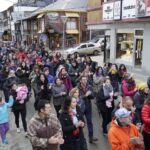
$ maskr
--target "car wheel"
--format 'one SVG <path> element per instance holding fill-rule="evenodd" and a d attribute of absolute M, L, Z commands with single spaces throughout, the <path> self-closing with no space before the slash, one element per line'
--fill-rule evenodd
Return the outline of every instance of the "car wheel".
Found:
<path fill-rule="evenodd" d="M 76 55 L 79 55 L 79 53 L 77 52 L 73 53 Z"/>
<path fill-rule="evenodd" d="M 96 49 L 93 53 L 93 55 L 97 56 L 99 53 L 98 49 L 97 51 Z"/>

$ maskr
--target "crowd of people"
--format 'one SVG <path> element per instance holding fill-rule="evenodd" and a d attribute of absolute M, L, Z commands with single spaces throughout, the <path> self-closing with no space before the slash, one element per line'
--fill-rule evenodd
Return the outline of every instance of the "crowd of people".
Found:
<path fill-rule="evenodd" d="M 45 48 L 28 48 L 27 50 L 22 48 L 16 49 L 9 46 L 0 49 L 0 87 L 4 94 L 4 97 L 0 95 L 0 134 L 3 144 L 9 144 L 6 135 L 9 129 L 9 123 L 8 108 L 11 108 L 14 115 L 16 127 L 16 131 L 20 133 L 20 127 L 19 116 L 21 115 L 25 136 L 28 137 L 32 144 L 33 150 L 61 150 L 88 150 L 87 142 L 92 143 L 99 141 L 94 135 L 92 116 L 92 101 L 96 104 L 99 115 L 102 117 L 102 126 L 103 136 L 108 138 L 111 150 L 136 150 L 136 148 L 150 150 L 150 97 L 149 93 L 150 85 L 150 78 L 148 78 L 147 82 L 136 84 L 133 74 L 129 73 L 125 65 L 123 64 L 119 65 L 110 63 L 106 63 L 104 66 L 100 66 L 88 56 L 81 57 L 77 54 L 68 55 L 66 59 L 58 52 L 50 52 L 43 49 Z M 26 121 L 26 115 L 27 109 L 26 105 L 30 99 L 32 94 L 34 97 L 34 102 L 33 109 L 35 109 L 35 114 L 29 122 Z M 87 125 L 89 139 L 87 140 L 84 135 L 83 128 Z M 52 109 L 52 104 L 56 112 L 56 116 Z"/>

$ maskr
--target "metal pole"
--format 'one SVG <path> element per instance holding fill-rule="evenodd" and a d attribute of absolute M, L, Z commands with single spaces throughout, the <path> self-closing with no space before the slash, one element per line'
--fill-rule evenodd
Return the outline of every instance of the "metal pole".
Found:
<path fill-rule="evenodd" d="M 62 46 L 64 52 L 65 44 L 65 24 L 63 22 L 63 41 Z"/>

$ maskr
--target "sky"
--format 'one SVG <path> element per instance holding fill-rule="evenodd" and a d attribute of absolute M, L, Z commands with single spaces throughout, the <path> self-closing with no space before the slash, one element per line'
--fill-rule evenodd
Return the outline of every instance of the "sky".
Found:
<path fill-rule="evenodd" d="M 12 3 L 19 1 L 17 0 L 0 0 L 0 12 L 4 10 L 5 10 L 12 5 L 14 4 Z"/>

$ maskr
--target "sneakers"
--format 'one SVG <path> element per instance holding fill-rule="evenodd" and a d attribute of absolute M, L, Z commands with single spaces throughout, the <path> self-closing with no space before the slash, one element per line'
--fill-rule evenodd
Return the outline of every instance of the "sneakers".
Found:
<path fill-rule="evenodd" d="M 89 137 L 89 142 L 92 143 L 98 141 L 98 139 L 94 137 Z"/>
<path fill-rule="evenodd" d="M 17 128 L 17 133 L 20 133 L 21 132 L 20 128 Z"/>
<path fill-rule="evenodd" d="M 8 144 L 8 143 L 7 139 L 3 139 L 5 140 L 2 140 L 3 145 L 4 144 Z"/>

